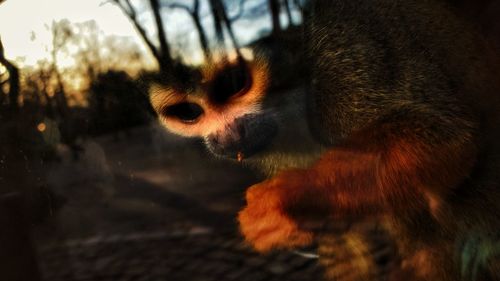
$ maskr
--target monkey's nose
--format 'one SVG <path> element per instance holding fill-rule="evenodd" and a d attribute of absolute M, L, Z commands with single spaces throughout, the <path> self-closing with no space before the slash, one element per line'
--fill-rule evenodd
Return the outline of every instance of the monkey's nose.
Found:
<path fill-rule="evenodd" d="M 208 136 L 205 140 L 206 145 L 211 152 L 219 156 L 236 159 L 244 157 L 248 158 L 262 150 L 271 143 L 271 141 L 277 133 L 277 125 L 273 119 L 260 115 L 250 114 L 242 117 L 238 118 L 230 125 L 223 130 Z"/>
<path fill-rule="evenodd" d="M 182 102 L 177 104 L 171 105 L 167 107 L 160 112 L 163 116 L 177 119 L 185 123 L 194 123 L 199 120 L 199 118 L 204 112 L 203 108 L 199 105 L 195 103 L 187 102 Z"/>

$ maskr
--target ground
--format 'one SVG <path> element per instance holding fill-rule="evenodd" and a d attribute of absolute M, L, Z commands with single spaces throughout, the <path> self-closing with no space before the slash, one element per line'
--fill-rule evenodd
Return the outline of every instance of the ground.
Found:
<path fill-rule="evenodd" d="M 259 180 L 255 172 L 237 163 L 213 159 L 197 140 L 182 139 L 166 132 L 156 124 L 138 128 L 123 133 L 82 140 L 83 149 L 76 160 L 66 146 L 58 146 L 59 160 L 47 165 L 48 186 L 66 202 L 60 209 L 54 209 L 50 218 L 34 228 L 34 236 L 43 280 L 292 280 L 318 280 L 321 272 L 314 259 L 306 258 L 290 251 L 259 255 L 244 243 L 238 232 L 235 220 L 237 212 L 244 204 L 243 196 L 246 188 Z"/>

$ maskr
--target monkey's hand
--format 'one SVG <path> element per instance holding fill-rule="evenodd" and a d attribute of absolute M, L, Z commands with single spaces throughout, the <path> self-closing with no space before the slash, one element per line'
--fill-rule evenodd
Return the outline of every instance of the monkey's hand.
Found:
<path fill-rule="evenodd" d="M 295 181 L 282 175 L 255 185 L 249 188 L 246 193 L 247 206 L 239 214 L 239 220 L 241 232 L 245 237 L 246 241 L 253 245 L 256 250 L 263 252 L 279 248 L 291 248 L 305 246 L 311 243 L 313 239 L 313 233 L 300 228 L 297 220 L 291 216 L 289 207 L 296 204 L 296 193 L 300 187 L 295 185 L 304 183 Z"/>

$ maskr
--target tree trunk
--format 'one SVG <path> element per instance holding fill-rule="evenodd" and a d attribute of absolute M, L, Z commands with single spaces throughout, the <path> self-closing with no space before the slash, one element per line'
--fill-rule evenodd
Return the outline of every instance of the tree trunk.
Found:
<path fill-rule="evenodd" d="M 197 30 L 198 31 L 199 39 L 204 56 L 207 61 L 210 61 L 211 59 L 210 51 L 207 38 L 205 32 L 204 33 L 203 27 L 201 23 L 201 19 L 197 16 L 192 18 L 194 19 L 193 20 Z"/>
<path fill-rule="evenodd" d="M 160 46 L 159 55 L 160 59 L 159 61 L 160 71 L 166 73 L 170 72 L 173 67 L 173 60 L 171 56 L 170 51 L 167 40 L 160 9 L 159 0 L 149 0 L 150 3 L 158 33 L 158 38 Z"/>
<path fill-rule="evenodd" d="M 58 111 L 59 111 L 59 116 L 64 119 L 66 118 L 69 113 L 69 107 L 68 100 L 66 94 L 66 90 L 63 83 L 61 74 L 60 73 L 56 65 L 54 65 L 54 72 L 56 76 L 57 84 L 57 89 L 54 96 Z"/>
<path fill-rule="evenodd" d="M 290 1 L 288 0 L 283 0 L 282 4 L 283 4 L 285 9 L 288 21 L 288 23 L 289 27 L 293 26 L 293 20 L 291 11 L 290 6 Z"/>
<path fill-rule="evenodd" d="M 13 64 L 9 62 L 6 66 L 6 67 L 9 72 L 9 103 L 12 110 L 16 111 L 19 108 L 18 101 L 20 90 L 20 84 L 19 71 L 17 67 Z"/>
<path fill-rule="evenodd" d="M 65 119 L 68 113 L 68 109 L 69 107 L 66 95 L 66 91 L 62 80 L 62 76 L 60 72 L 58 67 L 57 54 L 58 50 L 55 44 L 53 44 L 52 57 L 51 76 L 55 75 L 56 80 L 57 84 L 57 89 L 54 90 L 54 97 L 56 108 L 60 118 Z"/>
<path fill-rule="evenodd" d="M 232 43 L 234 45 L 233 46 L 238 54 L 239 56 L 239 45 L 232 29 L 231 22 L 226 12 L 223 3 L 220 1 L 222 0 L 217 0 L 221 16 L 226 27 Z"/>
<path fill-rule="evenodd" d="M 217 0 L 209 0 L 209 5 L 210 3 L 211 10 L 213 17 L 214 23 L 214 27 L 217 41 L 219 45 L 224 45 L 223 21 L 223 20 L 221 16 L 220 17 L 220 12 L 219 1 Z"/>
<path fill-rule="evenodd" d="M 202 50 L 206 61 L 209 62 L 211 59 L 210 51 L 205 31 L 202 25 L 200 16 L 199 11 L 199 0 L 195 0 L 193 12 L 191 14 L 193 21 L 198 32 L 199 39 Z"/>
<path fill-rule="evenodd" d="M 190 16 L 193 22 L 198 33 L 198 37 L 204 57 L 207 62 L 211 60 L 211 55 L 207 37 L 204 29 L 201 22 L 200 14 L 199 9 L 200 5 L 199 0 L 195 0 L 192 10 L 188 5 L 184 5 L 179 3 L 175 3 L 170 5 L 171 8 L 179 8 L 185 10 Z"/>
<path fill-rule="evenodd" d="M 17 111 L 19 106 L 18 103 L 18 99 L 20 91 L 20 87 L 19 72 L 18 67 L 5 58 L 4 48 L 2 42 L 0 38 L 0 62 L 6 69 L 9 74 L 8 82 L 9 84 L 9 89 L 7 93 L 8 95 L 10 108 L 14 111 Z"/>
<path fill-rule="evenodd" d="M 124 1 L 117 0 L 113 0 L 114 2 L 123 12 L 130 20 L 136 29 L 139 34 L 141 38 L 145 43 L 151 53 L 158 63 L 161 70 L 161 64 L 162 58 L 160 52 L 147 35 L 146 31 L 143 26 L 139 23 L 137 16 L 136 10 L 132 5 L 129 0 L 122 0 Z"/>
<path fill-rule="evenodd" d="M 271 16 L 272 24 L 272 32 L 273 34 L 277 34 L 281 32 L 280 20 L 279 15 L 280 17 L 280 5 L 279 0 L 268 0 L 268 3 Z"/>
<path fill-rule="evenodd" d="M 239 45 L 237 41 L 231 26 L 231 22 L 228 17 L 223 3 L 221 0 L 210 0 L 211 9 L 214 17 L 214 25 L 216 33 L 217 41 L 218 39 L 219 44 L 224 45 L 224 41 L 223 26 L 225 25 L 227 29 L 232 44 L 235 50 L 238 57 L 242 57 L 239 51 Z"/>

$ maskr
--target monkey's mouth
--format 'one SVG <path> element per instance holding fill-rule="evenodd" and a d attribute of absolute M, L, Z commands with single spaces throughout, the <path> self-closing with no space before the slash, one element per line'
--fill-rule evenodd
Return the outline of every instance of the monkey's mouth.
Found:
<path fill-rule="evenodd" d="M 277 134 L 277 126 L 276 122 L 272 117 L 261 114 L 248 114 L 236 119 L 224 129 L 212 134 L 205 138 L 205 143 L 210 152 L 218 156 L 240 160 L 243 158 L 247 158 L 263 150 L 266 146 L 270 144 L 272 140 Z"/>

